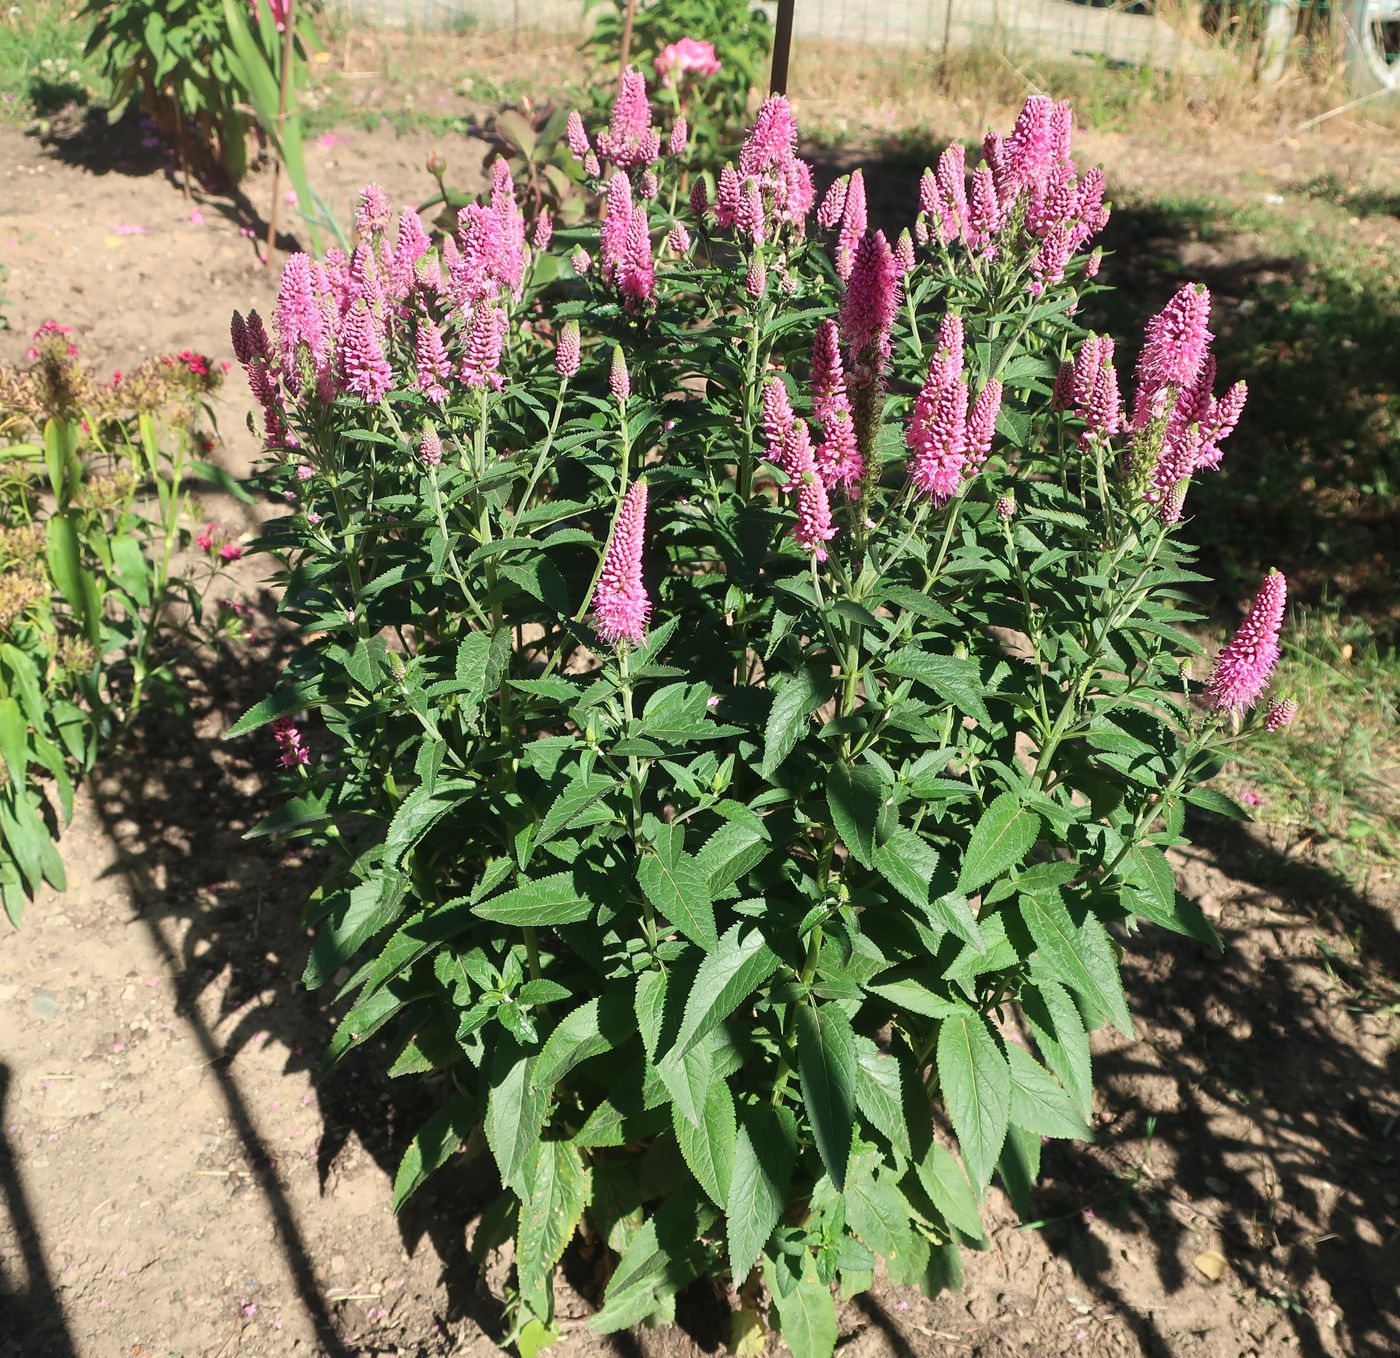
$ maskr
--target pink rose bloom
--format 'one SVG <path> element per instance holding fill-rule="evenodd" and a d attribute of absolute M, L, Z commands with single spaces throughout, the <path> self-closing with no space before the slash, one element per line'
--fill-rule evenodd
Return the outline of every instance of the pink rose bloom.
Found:
<path fill-rule="evenodd" d="M 673 84 L 677 76 L 695 75 L 699 77 L 709 77 L 718 73 L 722 65 L 717 58 L 713 44 L 688 37 L 667 45 L 655 59 L 655 68 L 667 86 Z"/>

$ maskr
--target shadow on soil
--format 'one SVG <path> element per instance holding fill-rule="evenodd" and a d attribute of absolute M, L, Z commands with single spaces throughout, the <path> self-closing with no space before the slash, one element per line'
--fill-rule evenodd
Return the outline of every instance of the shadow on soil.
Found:
<path fill-rule="evenodd" d="M 330 987 L 318 996 L 305 991 L 299 977 L 308 947 L 299 916 L 315 880 L 315 864 L 263 839 L 248 841 L 243 836 L 268 810 L 272 763 L 265 733 L 226 745 L 218 734 L 272 685 L 281 657 L 259 649 L 209 665 L 187 678 L 198 729 L 152 704 L 120 756 L 106 761 L 90 785 L 90 796 L 118 856 L 111 873 L 124 879 L 134 909 L 175 978 L 177 1012 L 199 1042 L 216 1077 L 238 1147 L 213 1151 L 206 1168 L 229 1171 L 230 1192 L 253 1185 L 267 1201 L 289 1270 L 329 1358 L 350 1358 L 379 1349 L 368 1332 L 363 1345 L 344 1336 L 369 1331 L 360 1303 L 329 1298 L 315 1275 L 324 1265 L 301 1234 L 278 1173 L 278 1154 L 260 1137 L 234 1067 L 237 1054 L 254 1041 L 272 1043 L 287 1053 L 286 1071 L 316 1071 L 334 1029 Z M 386 1196 L 407 1142 L 433 1109 L 433 1092 L 422 1080 L 393 1085 L 384 1074 L 393 1054 L 370 1046 L 316 1090 L 324 1130 L 316 1155 L 322 1191 L 340 1175 L 356 1172 L 365 1155 L 383 1177 Z M 468 1317 L 490 1336 L 503 1336 L 500 1313 L 465 1251 L 464 1228 L 500 1190 L 478 1161 L 471 1174 L 449 1165 L 434 1180 L 434 1193 L 412 1200 L 398 1219 L 404 1247 L 413 1252 L 426 1236 L 443 1262 L 451 1307 L 440 1323 Z M 206 1023 L 201 997 L 215 985 L 228 986 L 218 1014 Z M 223 1025 L 234 1012 L 241 1015 L 231 1030 Z"/>
<path fill-rule="evenodd" d="M 1223 906 L 1224 955 L 1155 929 L 1127 951 L 1125 978 L 1131 1006 L 1147 1039 L 1107 1053 L 1095 1065 L 1100 1104 L 1112 1119 L 1092 1150 L 1060 1144 L 1049 1157 L 1042 1199 L 1049 1243 L 1131 1324 L 1146 1355 L 1171 1352 L 1151 1315 L 1115 1290 L 1113 1263 L 1082 1215 L 1086 1209 L 1147 1240 L 1167 1295 L 1199 1281 L 1190 1261 L 1212 1241 L 1227 1256 L 1230 1272 L 1220 1285 L 1248 1288 L 1259 1305 L 1274 1307 L 1295 1332 L 1302 1354 L 1331 1352 L 1318 1331 L 1330 1320 L 1307 1305 L 1309 1283 L 1326 1282 L 1347 1351 L 1364 1358 L 1400 1352 L 1400 1317 L 1393 1308 L 1395 1279 L 1400 1275 L 1400 1205 L 1394 1192 L 1400 1155 L 1400 1053 L 1366 1021 L 1400 1001 L 1400 936 L 1392 916 L 1324 867 L 1298 861 L 1240 826 L 1192 825 L 1196 854 L 1228 877 Z M 1325 962 L 1314 950 L 1349 939 L 1363 940 L 1358 963 Z"/>
<path fill-rule="evenodd" d="M 97 176 L 116 174 L 140 179 L 158 173 L 177 189 L 185 186 L 185 177 L 172 141 L 139 114 L 133 103 L 116 123 L 108 123 L 105 110 L 92 107 L 55 123 L 39 140 L 54 159 Z M 260 252 L 266 244 L 268 220 L 239 187 L 229 185 L 222 175 L 202 175 L 192 168 L 189 181 L 188 205 L 207 213 L 217 213 L 239 227 L 252 230 L 249 251 Z M 279 252 L 288 253 L 304 248 L 295 235 L 283 228 L 276 239 Z"/>
<path fill-rule="evenodd" d="M 5 1131 L 11 1077 L 9 1067 L 0 1062 L 0 1222 L 4 1222 L 12 1245 L 11 1251 L 23 1266 L 22 1277 L 9 1277 L 0 1260 L 0 1296 L 4 1297 L 3 1312 L 7 1328 L 17 1342 L 22 1335 L 27 1348 L 11 1347 L 0 1338 L 0 1351 L 7 1354 L 42 1353 L 50 1358 L 73 1358 L 76 1353 L 46 1262 L 48 1257 L 37 1223 L 29 1207 L 24 1185 Z"/>

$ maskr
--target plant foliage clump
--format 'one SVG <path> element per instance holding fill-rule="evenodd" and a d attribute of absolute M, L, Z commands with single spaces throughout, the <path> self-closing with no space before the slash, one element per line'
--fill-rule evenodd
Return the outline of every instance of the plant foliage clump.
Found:
<path fill-rule="evenodd" d="M 1073 166 L 1068 108 L 1035 99 L 970 173 L 957 146 L 922 180 L 919 217 L 893 245 L 869 228 L 859 173 L 816 196 L 786 101 L 771 99 L 716 186 L 676 193 L 687 150 L 657 125 L 634 77 L 602 130 L 568 134 L 602 191 L 597 223 L 542 234 L 520 216 L 508 168 L 441 240 L 367 191 L 353 255 L 288 263 L 273 338 L 258 317 L 235 318 L 234 341 L 264 412 L 268 489 L 293 505 L 266 533 L 302 643 L 277 689 L 236 724 L 236 735 L 276 721 L 288 797 L 261 828 L 321 846 L 328 868 L 306 916 L 315 934 L 304 979 L 350 1000 L 328 1060 L 394 1032 L 393 1074 L 426 1077 L 441 1099 L 398 1170 L 397 1203 L 456 1152 L 491 1157 L 503 1191 L 477 1231 L 478 1250 L 514 1238 L 513 1333 L 531 1350 L 553 1333 L 555 1267 L 579 1230 L 617 1257 L 590 1324 L 599 1332 L 672 1317 L 677 1291 L 698 1277 L 729 1279 L 749 1325 L 763 1312 L 799 1358 L 832 1353 L 836 1300 L 870 1287 L 876 1267 L 932 1292 L 960 1281 L 960 1249 L 984 1240 L 978 1205 L 995 1177 L 1023 1204 L 1046 1137 L 1086 1138 L 1093 1091 L 1089 1032 L 1134 1027 L 1118 966 L 1142 922 L 1217 943 L 1198 907 L 1176 891 L 1165 850 L 1182 842 L 1186 805 L 1239 813 L 1208 787 L 1277 658 L 1283 578 L 1274 576 L 1208 686 L 1192 679 L 1191 549 L 1181 526 L 1188 487 L 1215 464 L 1245 393 L 1213 394 L 1205 291 L 1186 287 L 1149 327 L 1130 408 L 1119 397 L 1111 340 L 1081 334 L 1073 316 L 1098 267 L 1091 241 L 1106 219 L 1102 175 Z"/>

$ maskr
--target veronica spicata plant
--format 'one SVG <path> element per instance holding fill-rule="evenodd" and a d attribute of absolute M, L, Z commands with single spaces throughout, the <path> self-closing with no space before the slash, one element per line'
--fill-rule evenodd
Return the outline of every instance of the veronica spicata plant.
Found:
<path fill-rule="evenodd" d="M 1176 892 L 1165 849 L 1182 842 L 1187 804 L 1242 815 L 1204 782 L 1244 733 L 1291 717 L 1286 703 L 1254 716 L 1277 657 L 1285 582 L 1274 573 L 1205 683 L 1194 680 L 1184 499 L 1239 417 L 1243 388 L 1215 395 L 1205 290 L 1186 287 L 1150 325 L 1125 408 L 1110 339 L 1083 335 L 1072 320 L 1106 216 L 1102 175 L 1072 162 L 1069 108 L 1036 97 L 971 172 L 956 145 L 923 180 L 919 219 L 893 243 L 869 228 L 859 172 L 817 200 L 787 101 L 769 99 L 716 190 L 675 194 L 685 152 L 629 79 L 605 129 L 569 128 L 598 192 L 596 224 L 548 242 L 520 215 L 507 168 L 440 241 L 367 190 L 353 255 L 288 261 L 272 334 L 258 317 L 234 318 L 234 342 L 265 416 L 268 488 L 293 502 L 262 544 L 283 561 L 284 610 L 305 639 L 278 689 L 237 723 L 235 734 L 274 722 L 287 799 L 262 828 L 318 843 L 328 855 L 305 980 L 351 999 L 327 1060 L 393 1032 L 393 1074 L 428 1076 L 441 1101 L 398 1170 L 398 1203 L 455 1152 L 491 1157 L 503 1190 L 475 1234 L 479 1252 L 513 1237 L 512 1334 L 530 1352 L 554 1333 L 554 1269 L 577 1232 L 606 1260 L 594 1331 L 672 1318 L 676 1292 L 697 1277 L 728 1281 L 741 1332 L 766 1318 L 800 1358 L 832 1353 L 836 1299 L 870 1287 L 875 1270 L 932 1292 L 960 1281 L 959 1247 L 984 1240 L 978 1205 L 995 1176 L 1023 1207 L 1046 1137 L 1087 1137 L 1093 1089 L 1088 1033 L 1105 1024 L 1133 1033 L 1118 957 L 1144 921 L 1216 944 L 1198 906 Z"/>

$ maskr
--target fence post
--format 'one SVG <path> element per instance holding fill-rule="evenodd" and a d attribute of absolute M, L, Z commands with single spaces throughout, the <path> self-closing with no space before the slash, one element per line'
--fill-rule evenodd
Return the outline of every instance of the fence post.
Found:
<path fill-rule="evenodd" d="M 778 0 L 774 37 L 770 87 L 770 94 L 786 94 L 795 4 L 795 0 Z"/>
<path fill-rule="evenodd" d="M 628 67 L 634 22 L 637 5 L 637 0 L 627 0 L 622 38 L 621 37 L 619 80 L 625 75 Z"/>

